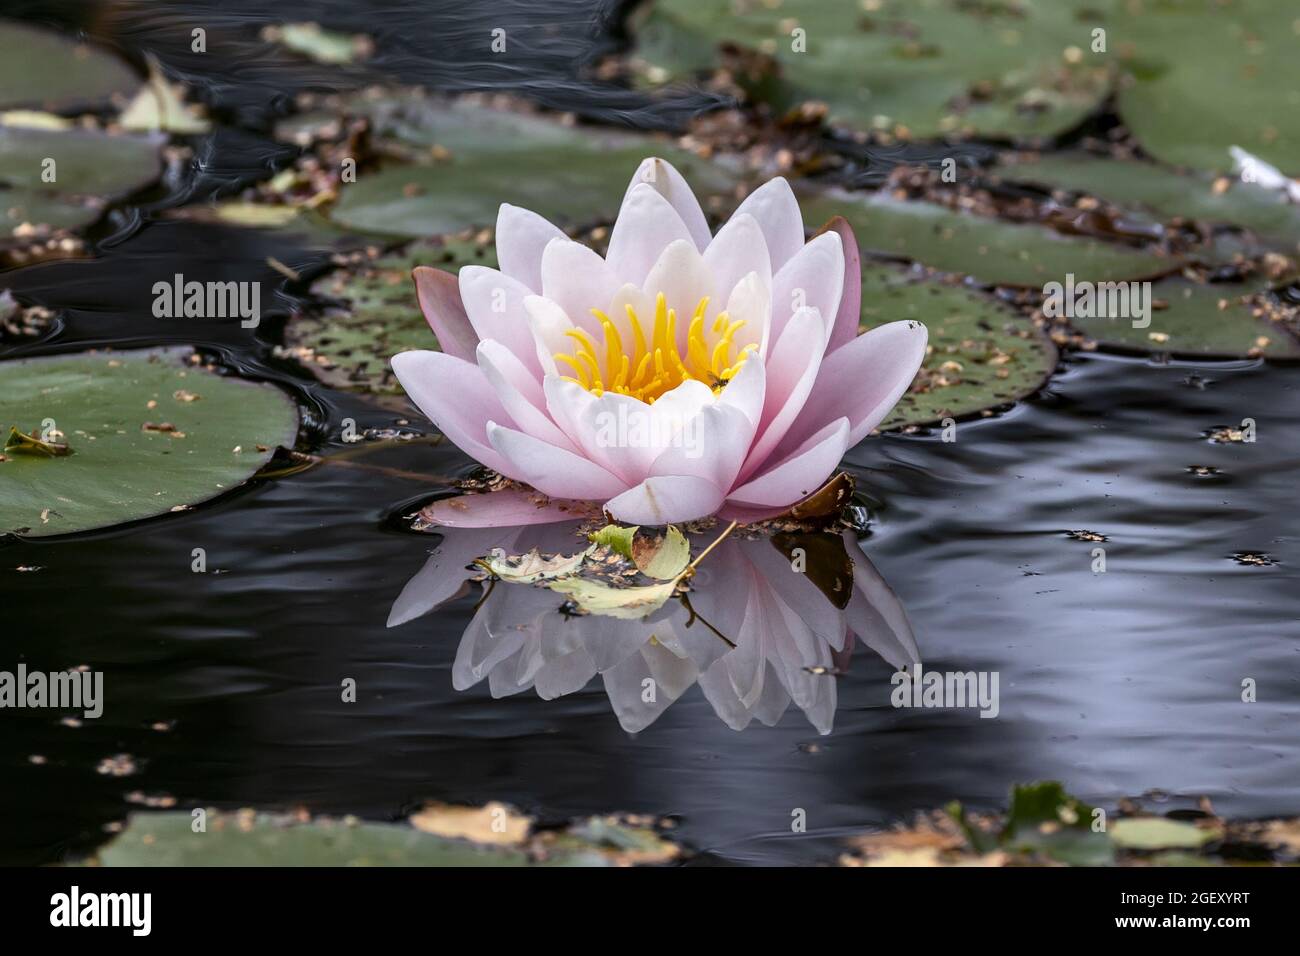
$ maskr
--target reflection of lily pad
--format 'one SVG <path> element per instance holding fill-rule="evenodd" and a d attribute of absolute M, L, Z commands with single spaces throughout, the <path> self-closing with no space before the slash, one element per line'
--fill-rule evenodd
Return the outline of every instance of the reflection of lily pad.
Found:
<path fill-rule="evenodd" d="M 28 455 L 8 455 L 0 464 L 0 530 L 40 536 L 99 528 L 165 513 L 215 497 L 243 483 L 268 460 L 278 445 L 292 446 L 297 430 L 297 411 L 290 398 L 277 388 L 222 376 L 183 361 L 189 350 L 175 348 L 107 353 L 83 353 L 0 362 L 0 426 L 38 432 L 68 444 L 73 454 L 51 458 Z"/>
<path fill-rule="evenodd" d="M 862 320 L 866 327 L 912 318 L 928 326 L 929 350 L 921 370 L 912 385 L 880 427 L 884 429 L 955 418 L 1014 401 L 1037 390 L 1055 368 L 1057 352 L 1049 338 L 1031 322 L 995 300 L 965 288 L 915 278 L 902 269 L 865 261 L 863 265 Z"/>
<path fill-rule="evenodd" d="M 157 178 L 160 169 L 159 150 L 162 142 L 156 138 L 119 135 L 80 129 L 62 130 L 0 125 L 0 196 L 0 229 L 7 233 L 20 226 L 80 229 L 100 218 L 105 202 L 133 192 Z"/>
<path fill-rule="evenodd" d="M 318 280 L 311 289 L 320 298 L 338 300 L 344 306 L 327 308 L 321 315 L 297 315 L 286 325 L 286 344 L 318 378 L 334 387 L 386 395 L 403 395 L 388 365 L 391 356 L 403 350 L 437 348 L 436 340 L 420 309 L 410 271 L 416 266 L 428 265 L 456 273 L 462 265 L 477 264 L 496 267 L 495 250 L 467 241 L 452 240 L 446 243 L 414 243 L 406 249 L 352 269 L 339 270 Z"/>
<path fill-rule="evenodd" d="M 1280 326 L 1254 314 L 1259 307 L 1253 297 L 1269 288 L 1267 281 L 1201 284 L 1177 275 L 1152 283 L 1151 299 L 1167 307 L 1152 310 L 1149 327 L 1135 328 L 1131 317 L 1074 317 L 1069 320 L 1074 326 L 1100 342 L 1117 346 L 1163 352 L 1211 355 L 1233 355 L 1260 354 L 1276 357 L 1300 355 L 1300 344 Z"/>
<path fill-rule="evenodd" d="M 1117 95 L 1120 113 L 1145 150 L 1168 163 L 1212 170 L 1230 170 L 1229 146 L 1239 146 L 1293 175 L 1300 174 L 1300 71 L 1296 67 L 1298 38 L 1294 3 L 1276 2 L 1218 3 L 1202 0 L 1188 3 L 1156 2 L 1139 4 L 1116 4 L 1118 17 L 1111 36 L 1122 36 L 1129 58 L 1126 62 L 1130 76 Z"/>
<path fill-rule="evenodd" d="M 104 106 L 113 94 L 128 94 L 139 86 L 140 80 L 126 64 L 111 54 L 48 31 L 9 21 L 0 21 L 0 108 L 29 107 L 50 110 L 92 109 Z"/>
<path fill-rule="evenodd" d="M 1248 183 L 1234 182 L 1228 190 L 1217 190 L 1211 177 L 1177 173 L 1151 162 L 1114 160 L 1081 153 L 1063 153 L 999 165 L 991 172 L 1002 178 L 1092 195 L 1129 209 L 1151 212 L 1164 221 L 1175 217 L 1215 224 L 1242 226 L 1294 253 L 1300 250 L 1300 205 L 1287 202 L 1281 193 Z"/>
<path fill-rule="evenodd" d="M 634 24 L 637 57 L 648 64 L 651 78 L 679 77 L 721 65 L 720 46 L 737 46 L 774 57 L 780 73 L 751 91 L 785 109 L 807 99 L 827 102 L 832 122 L 862 129 L 906 127 L 911 135 L 925 137 L 957 132 L 1016 137 L 1048 137 L 1074 126 L 1099 104 L 1109 88 L 1108 58 L 1090 52 L 1091 29 L 1098 25 L 1087 4 L 1056 0 L 1040 3 L 955 3 L 948 0 L 879 0 L 870 4 L 813 0 L 738 4 L 730 0 L 654 0 L 643 23 Z"/>
<path fill-rule="evenodd" d="M 904 202 L 879 193 L 865 197 L 834 193 L 800 200 L 807 222 L 822 222 L 837 214 L 845 217 L 853 226 L 864 251 L 914 260 L 942 271 L 968 275 L 986 284 L 1037 287 L 1073 274 L 1077 280 L 1104 281 L 1147 278 L 1175 270 L 1180 262 L 1151 253 L 1083 237 L 1067 236 L 1043 226 L 1012 223 L 952 210 L 922 201 Z"/>
<path fill-rule="evenodd" d="M 1215 838 L 1216 834 L 1212 831 L 1187 823 L 1160 817 L 1140 817 L 1116 820 L 1111 824 L 1110 833 L 1115 843 L 1123 848 L 1145 850 L 1170 849 L 1195 849 Z"/>
<path fill-rule="evenodd" d="M 718 166 L 659 140 L 618 132 L 568 126 L 540 117 L 413 97 L 383 100 L 355 99 L 349 108 L 365 110 L 377 137 L 393 139 L 421 162 L 391 163 L 377 171 L 359 172 L 356 183 L 345 183 L 330 216 L 343 227 L 376 234 L 416 238 L 452 233 L 471 227 L 492 226 L 502 202 L 529 208 L 563 227 L 583 226 L 614 217 L 632 173 L 644 157 L 657 154 L 675 164 L 701 194 L 729 189 L 734 180 Z"/>
<path fill-rule="evenodd" d="M 599 866 L 670 862 L 681 852 L 678 846 L 662 839 L 653 830 L 598 818 L 577 822 L 569 828 L 532 834 L 528 839 L 473 841 L 430 832 L 418 826 L 320 818 L 312 820 L 248 810 L 228 813 L 207 809 L 202 832 L 194 832 L 194 816 L 189 812 L 169 812 L 132 815 L 126 829 L 100 850 L 93 861 L 102 866 L 448 866 Z"/>

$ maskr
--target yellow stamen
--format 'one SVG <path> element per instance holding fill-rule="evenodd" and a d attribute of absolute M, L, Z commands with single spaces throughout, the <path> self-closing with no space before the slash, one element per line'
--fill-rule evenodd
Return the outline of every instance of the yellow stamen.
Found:
<path fill-rule="evenodd" d="M 746 324 L 743 320 L 732 321 L 725 311 L 718 314 L 711 323 L 707 321 L 708 297 L 701 299 L 690 317 L 684 348 L 679 348 L 676 329 L 677 310 L 668 308 L 664 293 L 657 294 L 647 343 L 647 328 L 631 304 L 624 305 L 633 342 L 629 351 L 617 326 L 601 309 L 590 310 L 600 325 L 603 349 L 589 332 L 578 327 L 563 333 L 575 344 L 571 352 L 553 356 L 573 371 L 575 376 L 562 376 L 598 396 L 608 391 L 630 396 L 651 404 L 668 391 L 689 380 L 705 382 L 717 393 L 758 348 L 753 343 L 737 351 L 734 342 L 737 331 Z"/>

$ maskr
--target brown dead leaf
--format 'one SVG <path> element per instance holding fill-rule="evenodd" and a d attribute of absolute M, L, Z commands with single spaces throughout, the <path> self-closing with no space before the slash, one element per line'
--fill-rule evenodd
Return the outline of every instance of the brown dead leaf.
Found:
<path fill-rule="evenodd" d="M 532 823 L 532 818 L 519 814 L 505 804 L 494 801 L 480 807 L 466 807 L 435 803 L 428 804 L 410 818 L 411 825 L 421 831 L 445 837 L 465 839 L 484 844 L 517 846 L 526 842 Z"/>

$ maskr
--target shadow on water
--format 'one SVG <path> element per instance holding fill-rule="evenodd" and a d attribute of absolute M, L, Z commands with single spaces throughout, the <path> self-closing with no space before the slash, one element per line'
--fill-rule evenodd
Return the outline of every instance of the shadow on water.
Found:
<path fill-rule="evenodd" d="M 1229 817 L 1292 813 L 1300 753 L 1294 730 L 1300 695 L 1295 600 L 1300 531 L 1294 495 L 1300 412 L 1294 373 L 1262 362 L 1189 366 L 1083 354 L 1070 359 L 1044 392 L 1004 416 L 960 425 L 953 443 L 937 434 L 872 438 L 850 453 L 849 465 L 878 506 L 861 548 L 907 618 L 926 669 L 999 672 L 1000 716 L 986 721 L 976 711 L 892 708 L 890 675 L 901 660 L 862 651 L 834 677 L 833 731 L 790 706 L 774 726 L 732 731 L 700 687 L 690 687 L 639 734 L 626 733 L 599 679 L 549 701 L 528 692 L 492 697 L 489 675 L 462 692 L 456 657 L 481 595 L 470 592 L 388 628 L 392 607 L 445 539 L 398 530 L 393 516 L 435 489 L 396 473 L 465 474 L 472 464 L 451 446 L 400 442 L 365 459 L 392 471 L 326 465 L 248 486 L 188 513 L 58 540 L 0 542 L 6 664 L 50 671 L 84 664 L 107 674 L 103 717 L 71 726 L 49 711 L 10 711 L 0 723 L 0 862 L 47 862 L 86 852 L 142 800 L 165 796 L 181 806 L 305 806 L 312 811 L 393 820 L 424 800 L 512 802 L 547 819 L 619 809 L 678 816 L 681 836 L 716 862 L 794 862 L 833 859 L 836 835 L 958 798 L 975 807 L 1000 805 L 1011 782 L 1057 776 L 1082 797 L 1103 804 L 1150 789 L 1208 796 Z M 390 429 L 400 416 L 325 387 L 271 356 L 275 316 L 255 332 L 226 323 L 170 323 L 150 317 L 150 275 L 278 280 L 266 257 L 306 271 L 323 258 L 271 236 L 123 213 L 97 259 L 49 264 L 4 276 L 19 295 L 64 311 L 58 335 L 9 352 L 27 354 L 96 345 L 188 342 L 213 350 L 224 363 L 294 391 L 313 412 L 304 439 L 323 453 L 342 451 L 338 422 Z M 549 105 L 643 126 L 670 124 L 703 106 L 697 94 L 663 105 L 580 77 L 607 43 L 608 11 L 583 3 L 465 5 L 410 2 L 392 5 L 296 3 L 295 17 L 379 34 L 384 69 L 429 86 L 519 89 Z M 279 161 L 264 131 L 297 90 L 322 81 L 310 65 L 281 66 L 256 37 L 266 4 L 228 0 L 216 4 L 119 3 L 10 5 L 13 14 L 79 26 L 138 55 L 151 50 L 201 91 L 229 126 L 199 150 L 212 160 L 151 204 L 226 192 Z M 523 79 L 455 37 L 512 21 L 553 23 Z M 188 26 L 199 21 L 236 52 L 201 62 L 188 53 Z M 1205 431 L 1254 417 L 1259 441 L 1216 445 Z M 102 761 L 122 753 L 133 772 L 116 777 Z M 790 836 L 794 809 L 806 810 L 809 834 Z M 192 548 L 207 550 L 208 573 L 191 573 Z M 1236 552 L 1265 552 L 1275 563 L 1238 564 Z M 1244 678 L 1258 681 L 1258 703 L 1241 703 Z M 357 703 L 340 701 L 343 679 L 357 681 Z M 1094 572 L 1096 547 L 1105 548 L 1106 572 Z"/>

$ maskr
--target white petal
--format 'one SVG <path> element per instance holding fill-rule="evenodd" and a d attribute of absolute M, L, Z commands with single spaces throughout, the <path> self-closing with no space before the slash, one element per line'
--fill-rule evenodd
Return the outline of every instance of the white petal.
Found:
<path fill-rule="evenodd" d="M 495 247 L 500 270 L 505 274 L 517 280 L 534 292 L 542 292 L 541 275 L 542 254 L 548 242 L 556 238 L 566 238 L 563 231 L 538 214 L 523 208 L 503 203 L 499 209 L 495 232 Z"/>

